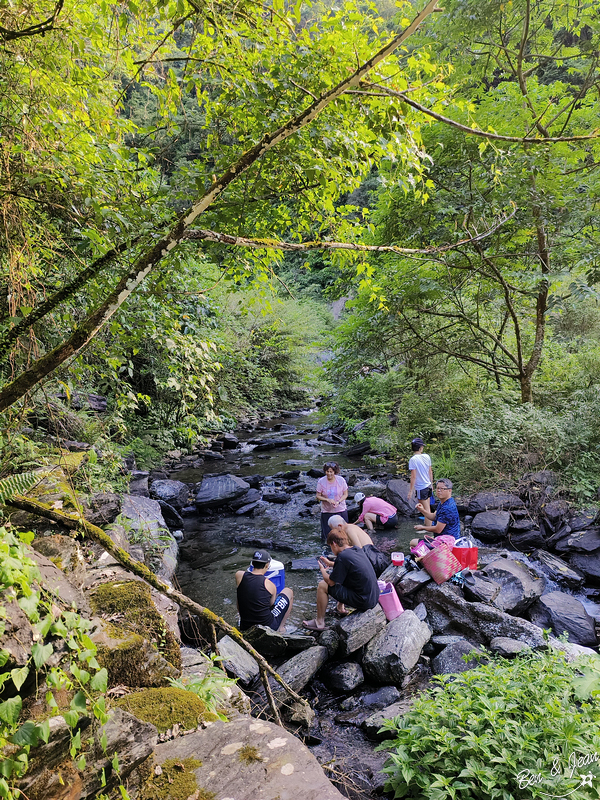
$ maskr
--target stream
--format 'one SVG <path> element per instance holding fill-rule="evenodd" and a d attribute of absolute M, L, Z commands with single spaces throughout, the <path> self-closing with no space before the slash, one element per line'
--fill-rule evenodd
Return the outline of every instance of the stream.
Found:
<path fill-rule="evenodd" d="M 335 460 L 340 464 L 342 474 L 350 484 L 348 506 L 353 507 L 352 497 L 357 490 L 371 495 L 396 473 L 396 466 L 378 458 L 350 458 L 341 454 L 347 444 L 333 444 L 317 439 L 323 423 L 317 411 L 271 420 L 269 426 L 236 432 L 242 448 L 223 452 L 224 460 L 205 461 L 201 469 L 177 470 L 170 477 L 188 483 L 199 483 L 205 475 L 231 473 L 243 478 L 261 475 L 261 489 L 282 489 L 285 481 L 289 483 L 295 470 L 301 472 L 295 483 L 304 483 L 306 488 L 292 492 L 290 503 L 261 503 L 251 516 L 220 512 L 209 515 L 191 514 L 186 517 L 177 578 L 182 591 L 195 601 L 219 614 L 230 624 L 238 625 L 234 572 L 248 567 L 256 545 L 238 540 L 273 540 L 286 550 L 270 547 L 271 557 L 284 563 L 286 585 L 294 590 L 294 603 L 287 629 L 301 626 L 302 619 L 314 619 L 317 582 L 321 577 L 317 568 L 290 570 L 291 561 L 316 557 L 322 553 L 319 514 L 309 515 L 307 504 L 315 505 L 316 479 L 305 475 L 310 468 L 322 469 L 324 461 Z M 375 752 L 376 743 L 368 740 L 358 726 L 361 716 L 353 714 L 354 699 L 341 692 L 333 693 L 316 679 L 308 690 L 309 699 L 317 712 L 317 718 L 309 733 L 297 731 L 344 795 L 357 800 L 380 796 L 383 780 L 379 771 L 385 760 L 385 754 Z M 408 543 L 414 536 L 414 520 L 400 518 L 397 529 L 373 533 L 374 544 L 387 554 L 397 550 L 408 552 Z M 292 447 L 257 453 L 247 440 L 274 438 L 290 440 Z M 381 688 L 364 684 L 353 693 L 359 695 Z"/>

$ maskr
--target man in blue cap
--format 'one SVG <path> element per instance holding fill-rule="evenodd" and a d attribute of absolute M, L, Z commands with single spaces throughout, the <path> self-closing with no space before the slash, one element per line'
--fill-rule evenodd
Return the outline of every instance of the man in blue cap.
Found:
<path fill-rule="evenodd" d="M 252 571 L 240 570 L 236 572 L 237 598 L 237 605 L 240 616 L 240 630 L 244 631 L 255 625 L 263 625 L 276 631 L 285 629 L 285 624 L 291 612 L 293 601 L 293 591 L 286 587 L 278 595 L 275 584 L 265 576 L 271 561 L 270 554 L 265 550 L 256 550 L 252 557 Z"/>

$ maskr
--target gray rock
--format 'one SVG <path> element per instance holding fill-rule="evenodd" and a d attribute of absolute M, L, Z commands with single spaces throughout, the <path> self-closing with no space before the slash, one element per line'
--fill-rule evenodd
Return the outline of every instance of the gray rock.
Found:
<path fill-rule="evenodd" d="M 447 582 L 438 586 L 434 583 L 429 584 L 420 590 L 417 598 L 424 603 L 428 611 L 428 621 L 435 634 L 462 634 L 474 643 L 487 645 L 491 639 L 501 636 L 520 640 L 535 649 L 544 649 L 546 645 L 542 631 L 530 622 L 510 615 L 493 606 L 482 603 L 469 603 L 463 596 L 461 590 L 456 586 Z"/>
<path fill-rule="evenodd" d="M 338 622 L 335 627 L 339 635 L 339 651 L 341 655 L 347 655 L 355 651 L 364 645 L 386 627 L 386 617 L 379 603 L 375 608 L 364 612 L 356 612 Z"/>
<path fill-rule="evenodd" d="M 360 665 L 354 662 L 348 662 L 334 667 L 329 670 L 326 680 L 329 686 L 334 689 L 348 692 L 352 691 L 364 682 L 364 676 L 363 671 Z"/>
<path fill-rule="evenodd" d="M 166 502 L 159 499 L 158 502 L 165 521 L 168 527 L 172 529 L 175 528 L 181 528 L 184 524 L 182 517 L 175 508 Z"/>
<path fill-rule="evenodd" d="M 406 596 L 416 591 L 428 583 L 432 581 L 432 579 L 425 569 L 406 572 L 396 585 L 397 592 L 401 596 Z"/>
<path fill-rule="evenodd" d="M 269 722 L 248 717 L 243 717 L 229 722 L 215 722 L 206 729 L 159 745 L 155 748 L 155 762 L 159 765 L 168 760 L 181 762 L 188 758 L 198 759 L 202 764 L 194 770 L 197 785 L 202 790 L 214 792 L 217 798 L 244 800 L 272 800 L 276 798 L 283 800 L 344 800 L 343 796 L 332 786 L 318 762 L 302 742 L 285 729 Z M 244 748 L 255 755 L 256 760 L 248 760 L 243 757 Z"/>
<path fill-rule="evenodd" d="M 76 610 L 84 616 L 91 617 L 91 610 L 86 596 L 68 579 L 66 574 L 44 555 L 36 550 L 31 550 L 28 556 L 35 561 L 40 572 L 41 582 L 45 589 L 60 599 L 61 605 L 69 607 Z"/>
<path fill-rule="evenodd" d="M 250 514 L 260 505 L 261 501 L 256 501 L 245 505 L 237 509 L 235 513 L 239 516 Z"/>
<path fill-rule="evenodd" d="M 315 571 L 319 569 L 318 561 L 316 557 L 306 557 L 308 558 L 293 559 L 291 563 L 290 572 L 306 571 Z"/>
<path fill-rule="evenodd" d="M 564 500 L 554 500 L 545 504 L 542 509 L 544 521 L 548 524 L 552 531 L 555 531 L 562 521 L 570 516 L 570 505 Z"/>
<path fill-rule="evenodd" d="M 360 699 L 361 705 L 367 708 L 383 708 L 389 706 L 401 699 L 401 693 L 395 686 L 389 685 L 381 688 L 374 692 L 364 694 Z"/>
<path fill-rule="evenodd" d="M 477 667 L 480 663 L 478 659 L 472 657 L 466 662 L 462 656 L 477 652 L 482 652 L 479 648 L 464 640 L 447 645 L 431 662 L 433 674 L 450 674 L 461 673 Z"/>
<path fill-rule="evenodd" d="M 79 589 L 84 585 L 86 574 L 86 566 L 82 550 L 78 542 L 68 536 L 56 534 L 37 538 L 32 543 L 32 547 L 51 561 L 65 574 L 72 585 Z"/>
<path fill-rule="evenodd" d="M 571 595 L 560 592 L 552 592 L 542 596 L 529 610 L 529 617 L 533 623 L 543 628 L 551 628 L 555 635 L 559 636 L 567 631 L 569 642 L 586 646 L 595 646 L 598 642 L 595 630 L 594 620 L 585 609 L 581 602 Z"/>
<path fill-rule="evenodd" d="M 274 503 L 279 504 L 285 504 L 291 501 L 291 496 L 285 492 L 271 491 L 263 491 L 262 499 L 266 502 Z"/>
<path fill-rule="evenodd" d="M 219 508 L 224 506 L 233 500 L 245 494 L 250 487 L 245 481 L 231 474 L 209 477 L 205 476 L 196 495 L 195 501 L 198 511 L 202 511 L 206 509 Z"/>
<path fill-rule="evenodd" d="M 387 500 L 396 507 L 400 515 L 409 516 L 416 516 L 415 503 L 413 499 L 409 499 L 409 492 L 410 484 L 406 481 L 399 479 L 395 479 L 387 482 L 386 493 Z"/>
<path fill-rule="evenodd" d="M 427 615 L 427 609 L 423 603 L 419 603 L 413 610 L 418 619 L 425 622 Z"/>
<path fill-rule="evenodd" d="M 588 583 L 595 586 L 600 586 L 600 550 L 589 554 L 575 553 L 569 556 L 569 562 L 573 568 L 581 572 L 585 577 Z"/>
<path fill-rule="evenodd" d="M 391 563 L 379 577 L 379 580 L 386 582 L 390 582 L 397 586 L 403 577 L 407 574 L 408 570 L 405 566 L 395 566 Z"/>
<path fill-rule="evenodd" d="M 343 451 L 342 450 L 343 454 L 349 457 L 355 457 L 367 454 L 368 453 L 373 452 L 371 446 L 368 442 L 361 442 L 350 447 Z"/>
<path fill-rule="evenodd" d="M 533 552 L 531 558 L 539 562 L 542 566 L 543 572 L 549 576 L 551 580 L 565 585 L 570 588 L 580 588 L 584 582 L 584 576 L 579 572 L 571 568 L 567 563 L 557 556 L 540 549 Z"/>
<path fill-rule="evenodd" d="M 385 720 L 390 720 L 404 715 L 409 711 L 416 698 L 413 696 L 401 700 L 376 712 L 364 720 L 361 727 L 369 739 L 380 741 L 394 737 L 394 730 L 381 731 Z"/>
<path fill-rule="evenodd" d="M 510 521 L 510 516 L 509 511 L 493 510 L 479 513 L 474 517 L 471 526 L 473 534 L 478 538 L 485 542 L 495 543 L 506 537 Z"/>
<path fill-rule="evenodd" d="M 102 528 L 107 524 L 114 522 L 121 509 L 121 499 L 118 494 L 106 492 L 108 493 L 97 493 L 91 496 L 89 500 L 89 506 L 85 508 L 84 515 L 89 522 Z"/>
<path fill-rule="evenodd" d="M 530 551 L 536 548 L 542 548 L 546 546 L 546 541 L 542 533 L 539 528 L 530 528 L 522 530 L 516 530 L 511 526 L 508 535 L 508 539 L 512 546 L 521 551 Z"/>
<path fill-rule="evenodd" d="M 301 634 L 284 634 L 261 625 L 257 625 L 244 632 L 244 638 L 262 655 L 268 658 L 279 658 L 283 656 L 290 656 L 291 654 L 305 650 L 312 646 L 316 645 L 316 639 L 312 636 Z"/>
<path fill-rule="evenodd" d="M 229 505 L 232 510 L 236 511 L 250 504 L 254 504 L 262 499 L 262 492 L 256 488 L 251 488 L 238 498 L 231 501 Z"/>
<path fill-rule="evenodd" d="M 510 493 L 486 491 L 477 494 L 470 500 L 467 511 L 471 515 L 475 515 L 485 511 L 519 509 L 524 508 L 524 502 L 517 496 Z"/>
<path fill-rule="evenodd" d="M 155 499 L 165 502 L 179 511 L 187 505 L 190 491 L 188 486 L 183 482 L 175 480 L 155 480 L 150 487 L 150 496 Z"/>
<path fill-rule="evenodd" d="M 588 553 L 595 552 L 600 550 L 600 528 L 593 527 L 588 529 L 572 533 L 567 540 L 566 546 L 567 552 Z"/>
<path fill-rule="evenodd" d="M 465 598 L 470 602 L 478 602 L 493 603 L 501 591 L 501 585 L 496 581 L 488 577 L 481 571 L 478 570 L 466 575 L 463 590 Z"/>
<path fill-rule="evenodd" d="M 327 628 L 319 635 L 318 640 L 319 644 L 326 647 L 330 658 L 331 658 L 335 655 L 339 648 L 340 642 L 340 636 L 337 630 L 331 628 Z"/>
<path fill-rule="evenodd" d="M 293 440 L 283 439 L 266 439 L 258 440 L 255 439 L 249 440 L 249 444 L 254 444 L 254 451 L 258 452 L 261 451 L 266 451 L 276 449 L 280 449 L 291 448 L 294 444 Z"/>
<path fill-rule="evenodd" d="M 500 584 L 501 590 L 492 602 L 501 610 L 514 615 L 520 615 L 541 595 L 545 587 L 545 579 L 539 577 L 536 573 L 521 562 L 510 559 L 500 558 L 487 565 L 482 571 L 485 575 Z"/>
<path fill-rule="evenodd" d="M 149 497 L 149 486 L 148 473 L 132 472 L 129 484 L 129 491 L 130 495 L 145 497 Z"/>
<path fill-rule="evenodd" d="M 504 637 L 496 637 L 490 641 L 489 647 L 491 651 L 505 658 L 510 658 L 523 652 L 532 650 L 529 646 L 520 641 Z"/>
<path fill-rule="evenodd" d="M 436 653 L 452 644 L 466 641 L 464 637 L 457 635 L 433 635 L 429 644 L 435 648 Z"/>
<path fill-rule="evenodd" d="M 141 721 L 119 708 L 111 710 L 108 722 L 94 736 L 88 719 L 84 717 L 81 723 L 82 748 L 86 756 L 87 765 L 84 771 L 78 772 L 74 769 L 69 775 L 69 787 L 65 786 L 63 771 L 55 767 L 68 758 L 71 742 L 71 734 L 62 716 L 50 719 L 51 735 L 48 744 L 43 744 L 32 750 L 27 772 L 18 784 L 24 796 L 44 798 L 94 798 L 101 792 L 112 792 L 133 770 L 150 756 L 157 741 L 157 731 L 153 725 Z M 119 762 L 119 774 L 112 769 L 111 761 L 116 754 Z M 103 733 L 106 738 L 106 751 L 100 746 Z M 106 786 L 101 780 L 106 776 Z"/>
<path fill-rule="evenodd" d="M 596 518 L 595 510 L 590 510 L 588 511 L 583 511 L 575 514 L 569 521 L 569 526 L 573 532 L 578 532 L 584 530 L 593 526 Z"/>
<path fill-rule="evenodd" d="M 325 646 L 317 645 L 297 654 L 283 664 L 278 670 L 280 676 L 295 692 L 300 692 L 310 681 L 328 659 L 328 651 Z M 281 686 L 270 679 L 275 699 L 279 703 L 287 702 L 289 698 L 285 693 Z"/>
<path fill-rule="evenodd" d="M 227 432 L 220 435 L 217 440 L 222 443 L 224 449 L 236 449 L 239 444 L 239 440 L 233 433 Z"/>
<path fill-rule="evenodd" d="M 223 664 L 228 672 L 238 679 L 243 685 L 248 686 L 253 683 L 260 674 L 260 670 L 256 661 L 253 657 L 228 635 L 227 635 L 218 642 L 219 655 L 223 658 Z"/>
<path fill-rule="evenodd" d="M 413 611 L 404 611 L 400 616 L 393 620 L 368 643 L 363 659 L 363 669 L 368 677 L 381 684 L 401 682 L 403 677 L 415 666 L 421 654 L 423 647 L 431 636 L 431 632 L 427 624 L 419 620 Z"/>

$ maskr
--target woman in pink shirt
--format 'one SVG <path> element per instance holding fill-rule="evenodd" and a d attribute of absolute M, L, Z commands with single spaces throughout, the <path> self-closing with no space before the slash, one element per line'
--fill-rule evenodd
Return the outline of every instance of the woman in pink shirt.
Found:
<path fill-rule="evenodd" d="M 364 521 L 366 527 L 369 531 L 373 531 L 376 524 L 384 528 L 384 529 L 397 527 L 397 509 L 389 503 L 378 497 L 374 496 L 366 498 L 364 494 L 359 492 L 354 497 L 355 502 L 362 503 L 360 517 L 359 515 L 358 522 Z"/>
<path fill-rule="evenodd" d="M 321 504 L 321 539 L 324 544 L 330 531 L 328 523 L 329 518 L 335 514 L 339 515 L 348 523 L 348 516 L 345 501 L 348 495 L 348 487 L 346 481 L 340 474 L 339 465 L 335 462 L 327 462 L 323 467 L 325 475 L 317 481 L 316 498 Z"/>

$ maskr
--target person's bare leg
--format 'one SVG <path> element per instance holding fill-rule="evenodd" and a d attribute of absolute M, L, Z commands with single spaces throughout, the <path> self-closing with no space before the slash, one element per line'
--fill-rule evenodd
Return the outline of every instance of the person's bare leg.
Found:
<path fill-rule="evenodd" d="M 371 532 L 373 531 L 376 523 L 376 514 L 371 512 L 367 512 L 364 516 L 364 520 L 366 528 Z"/>
<path fill-rule="evenodd" d="M 425 511 L 429 513 L 430 513 L 430 504 L 431 496 L 426 499 L 420 501 L 423 506 Z"/>
<path fill-rule="evenodd" d="M 320 581 L 317 588 L 317 605 L 316 620 L 318 628 L 324 628 L 325 622 L 325 614 L 329 599 L 328 590 L 328 584 L 324 581 Z"/>
<path fill-rule="evenodd" d="M 289 598 L 290 602 L 288 609 L 285 614 L 277 630 L 285 633 L 286 625 L 287 621 L 291 613 L 292 608 L 293 604 L 293 590 L 287 587 L 282 590 L 281 593 Z"/>
<path fill-rule="evenodd" d="M 369 534 L 355 525 L 350 524 L 346 526 L 345 531 L 350 541 L 352 546 L 363 547 L 367 544 L 374 544 Z"/>

